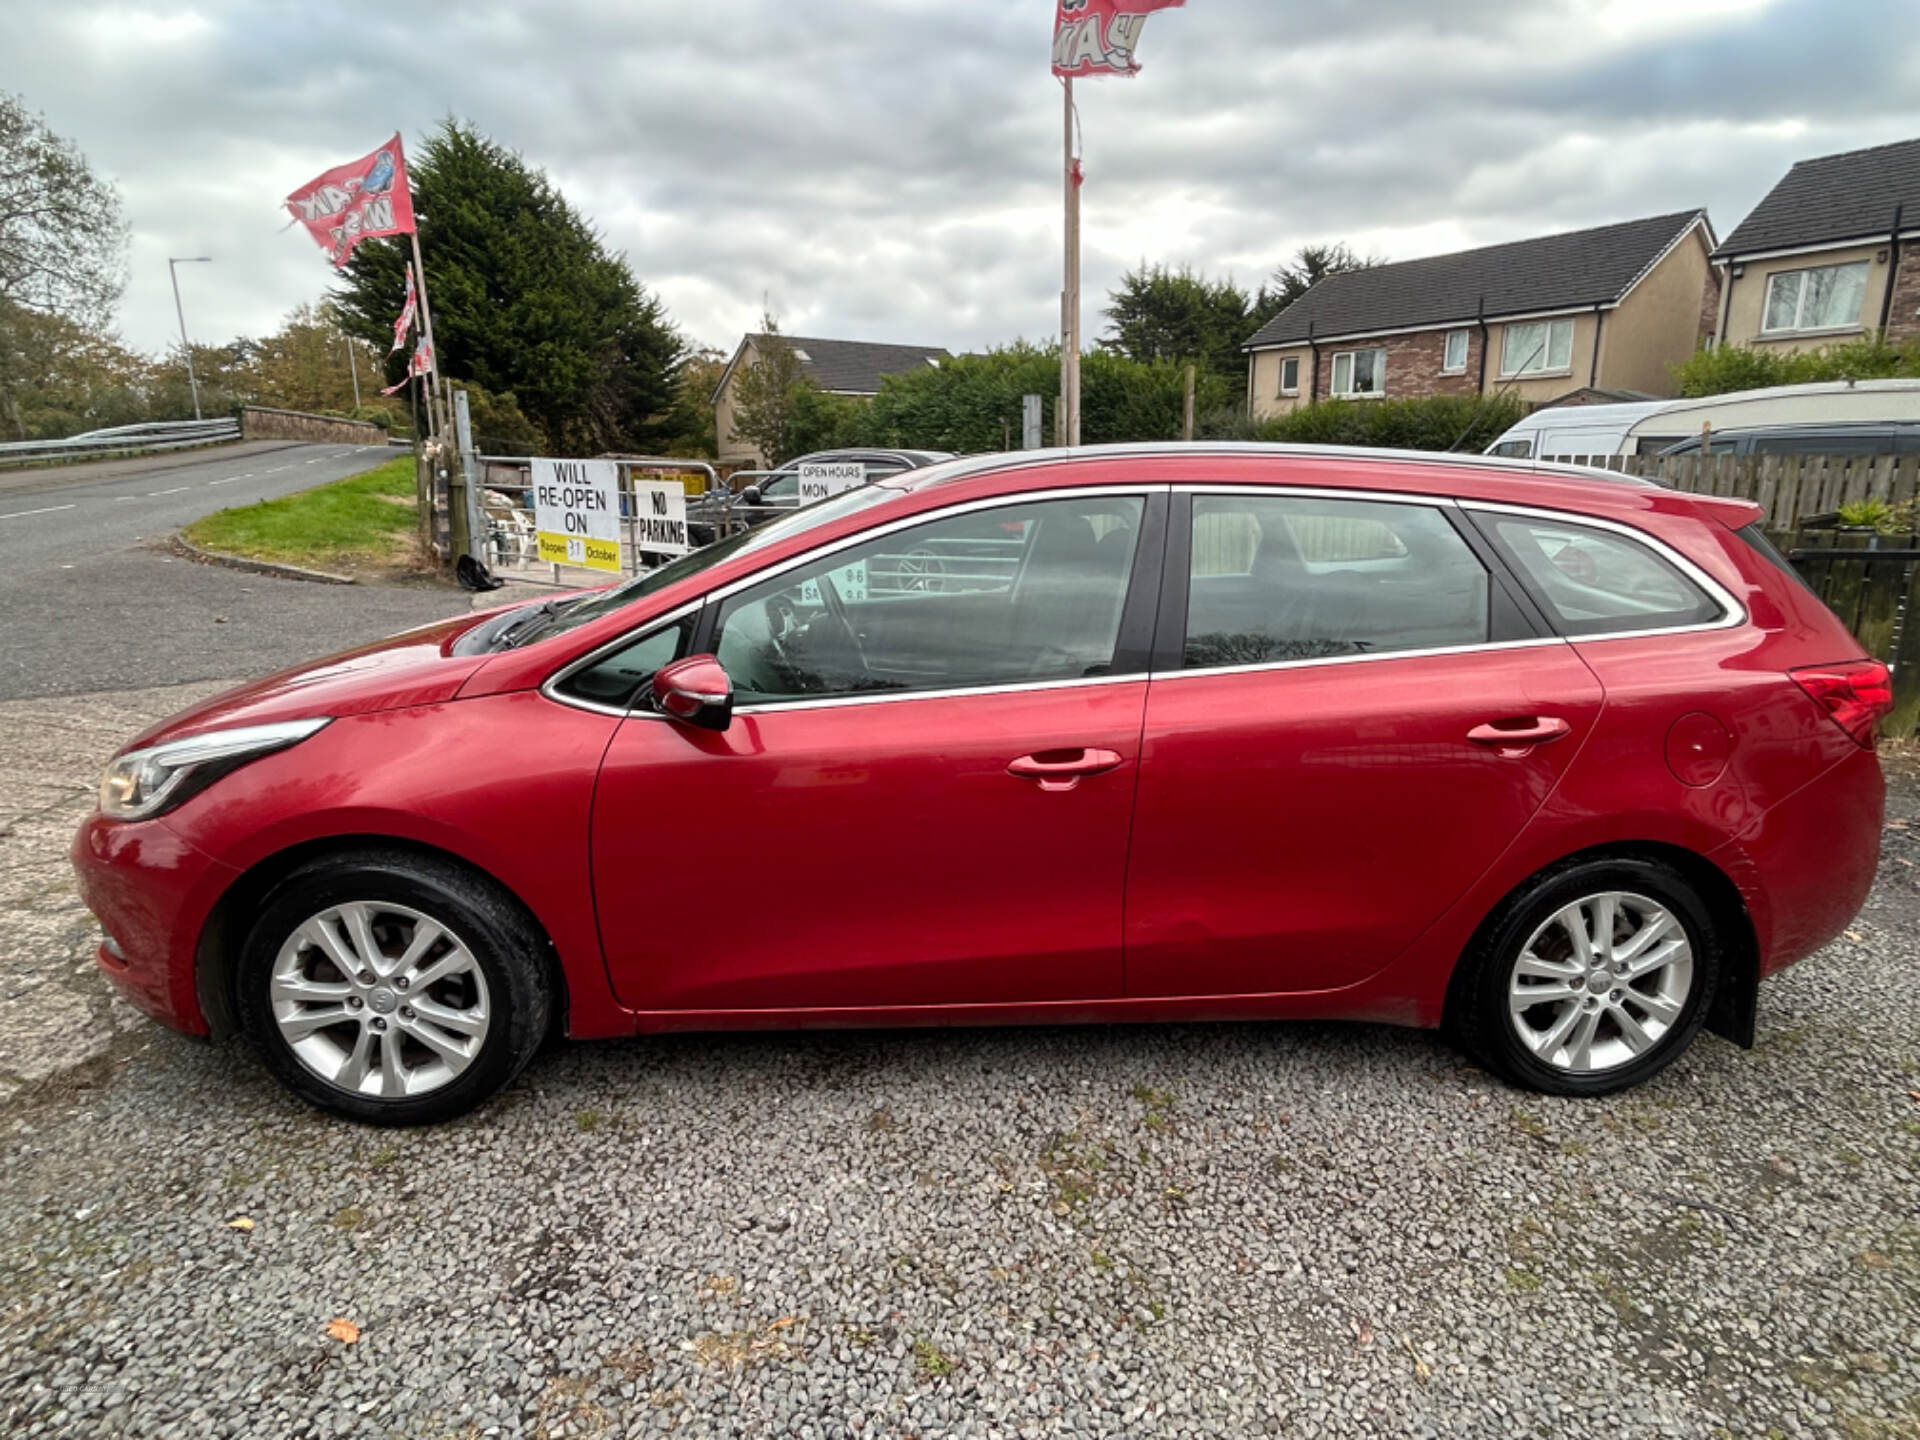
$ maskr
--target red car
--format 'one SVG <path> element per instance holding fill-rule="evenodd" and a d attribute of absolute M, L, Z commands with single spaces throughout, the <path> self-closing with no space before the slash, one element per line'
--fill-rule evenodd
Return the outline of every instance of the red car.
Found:
<path fill-rule="evenodd" d="M 1447 1028 L 1470 1053 L 1519 1085 L 1590 1096 L 1642 1081 L 1675 1059 L 1702 1026 L 1751 1044 L 1759 981 L 1833 938 L 1861 905 L 1876 865 L 1884 794 L 1874 743 L 1890 680 L 1766 542 L 1755 505 L 1511 460 L 1186 445 L 995 456 L 936 465 L 838 496 L 610 590 L 449 621 L 243 687 L 154 727 L 114 760 L 72 850 L 84 896 L 106 931 L 99 964 L 149 1014 L 191 1033 L 247 1032 L 285 1083 L 314 1103 L 374 1123 L 425 1122 L 459 1113 L 505 1085 L 553 1031 L 581 1037 L 720 1028 L 1329 1017 Z"/>

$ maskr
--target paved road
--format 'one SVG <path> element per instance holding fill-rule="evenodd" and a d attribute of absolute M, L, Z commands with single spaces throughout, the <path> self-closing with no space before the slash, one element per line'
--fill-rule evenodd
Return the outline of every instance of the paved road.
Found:
<path fill-rule="evenodd" d="M 251 442 L 189 453 L 0 474 L 0 584 L 70 566 L 91 555 L 169 533 L 211 511 L 278 496 L 367 470 L 396 453 L 382 447 Z"/>
<path fill-rule="evenodd" d="M 159 551 L 158 544 L 183 525 L 214 510 L 286 494 L 363 471 L 389 458 L 386 448 L 257 442 L 192 453 L 0 475 L 0 698 L 11 699 L 246 677 L 461 610 L 468 598 L 447 588 L 336 587 L 273 579 L 182 560 Z"/>

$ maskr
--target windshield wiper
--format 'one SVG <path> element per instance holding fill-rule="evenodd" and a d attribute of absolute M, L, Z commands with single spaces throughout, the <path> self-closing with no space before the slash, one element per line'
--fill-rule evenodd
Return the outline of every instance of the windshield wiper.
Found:
<path fill-rule="evenodd" d="M 559 608 L 579 598 L 575 597 L 558 597 L 542 602 L 531 611 L 518 615 L 496 635 L 492 649 L 505 650 L 532 638 L 533 633 L 558 613 Z"/>

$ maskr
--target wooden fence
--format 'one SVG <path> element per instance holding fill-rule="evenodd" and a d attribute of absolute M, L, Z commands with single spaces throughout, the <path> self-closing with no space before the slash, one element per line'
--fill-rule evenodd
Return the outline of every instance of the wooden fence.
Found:
<path fill-rule="evenodd" d="M 1681 491 L 1752 499 L 1766 509 L 1765 527 L 1778 537 L 1790 537 L 1807 518 L 1831 514 L 1845 504 L 1873 498 L 1897 505 L 1914 500 L 1920 492 L 1920 454 L 1882 457 L 1790 455 L 1744 456 L 1633 456 L 1596 458 L 1593 463 L 1621 473 L 1636 474 Z"/>

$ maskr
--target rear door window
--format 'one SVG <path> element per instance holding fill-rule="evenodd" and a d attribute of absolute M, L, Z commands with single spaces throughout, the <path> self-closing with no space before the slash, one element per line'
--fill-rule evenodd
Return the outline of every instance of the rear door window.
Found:
<path fill-rule="evenodd" d="M 1653 548 L 1613 531 L 1548 517 L 1527 517 L 1483 513 L 1479 515 L 1537 601 L 1565 636 L 1588 636 L 1709 624 L 1725 617 L 1721 605 Z"/>
<path fill-rule="evenodd" d="M 1486 569 L 1444 515 L 1428 505 L 1253 495 L 1199 495 L 1194 498 L 1184 668 L 1213 668 L 1479 644 L 1490 638 L 1489 579 Z"/>

